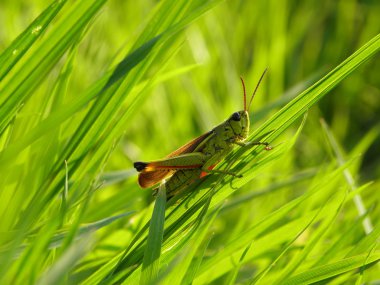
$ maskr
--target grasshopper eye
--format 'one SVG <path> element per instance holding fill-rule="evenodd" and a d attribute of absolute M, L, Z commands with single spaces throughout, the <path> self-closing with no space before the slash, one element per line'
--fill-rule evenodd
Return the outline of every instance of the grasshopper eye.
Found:
<path fill-rule="evenodd" d="M 235 121 L 240 121 L 241 117 L 239 112 L 236 112 L 232 114 L 231 119 Z"/>

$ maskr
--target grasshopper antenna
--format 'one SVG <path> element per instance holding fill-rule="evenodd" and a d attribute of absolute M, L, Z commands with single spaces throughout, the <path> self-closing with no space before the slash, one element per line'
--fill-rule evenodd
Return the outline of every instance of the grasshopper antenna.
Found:
<path fill-rule="evenodd" d="M 246 90 L 244 81 L 242 77 L 240 77 L 242 84 L 244 95 L 244 111 L 247 111 L 246 104 Z"/>
<path fill-rule="evenodd" d="M 264 76 L 267 71 L 268 68 L 266 68 L 262 74 L 259 80 L 253 93 L 250 100 L 248 107 L 248 112 L 251 105 L 253 99 L 260 84 Z"/>

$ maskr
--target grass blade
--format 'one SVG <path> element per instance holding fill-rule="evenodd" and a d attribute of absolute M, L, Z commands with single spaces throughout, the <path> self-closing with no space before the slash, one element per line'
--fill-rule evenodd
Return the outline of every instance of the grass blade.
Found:
<path fill-rule="evenodd" d="M 143 260 L 140 284 L 152 284 L 153 281 L 157 279 L 159 270 L 160 262 L 161 249 L 163 237 L 165 216 L 166 196 L 166 189 L 164 184 L 161 184 L 159 188 L 157 197 L 153 211 L 152 217 L 150 223 L 148 236 Z"/>

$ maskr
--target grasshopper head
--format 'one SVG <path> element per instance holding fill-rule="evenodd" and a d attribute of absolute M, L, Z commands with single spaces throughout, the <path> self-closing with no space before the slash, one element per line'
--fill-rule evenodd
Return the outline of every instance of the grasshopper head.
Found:
<path fill-rule="evenodd" d="M 250 120 L 249 119 L 249 115 L 248 111 L 243 110 L 233 113 L 228 120 L 229 123 L 232 129 L 238 140 L 244 140 L 248 137 L 249 131 Z"/>
<path fill-rule="evenodd" d="M 250 99 L 250 101 L 247 109 L 246 95 L 246 91 L 244 81 L 241 77 L 241 79 L 244 95 L 244 110 L 233 113 L 228 120 L 238 140 L 244 140 L 248 137 L 249 133 L 250 122 L 249 115 L 249 109 L 255 94 L 259 86 L 261 81 L 266 73 L 267 69 L 265 69 L 259 80 L 253 93 Z"/>

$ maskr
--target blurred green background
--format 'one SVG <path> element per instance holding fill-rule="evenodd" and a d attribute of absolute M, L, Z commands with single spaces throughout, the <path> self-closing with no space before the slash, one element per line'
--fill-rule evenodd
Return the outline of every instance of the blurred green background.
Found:
<path fill-rule="evenodd" d="M 61 223 L 55 226 L 47 240 L 61 230 L 66 230 L 74 236 L 79 233 L 70 232 L 71 225 L 100 221 L 124 212 L 150 210 L 152 199 L 150 189 L 140 190 L 136 183 L 137 175 L 132 167 L 133 161 L 147 161 L 161 158 L 191 139 L 207 131 L 227 118 L 232 112 L 242 109 L 242 89 L 239 76 L 244 77 L 249 95 L 253 91 L 263 70 L 269 68 L 251 108 L 251 129 L 257 128 L 283 106 L 330 71 L 377 34 L 380 30 L 380 1 L 333 0 L 291 1 L 252 1 L 208 1 L 206 12 L 187 25 L 185 30 L 169 39 L 169 49 L 156 50 L 158 59 L 135 82 L 131 83 L 131 95 L 115 104 L 115 111 L 109 113 L 110 128 L 100 128 L 98 139 L 88 150 L 83 138 L 83 150 L 79 150 L 68 163 L 68 186 L 74 193 L 69 202 L 71 206 Z M 307 187 L 321 178 L 316 174 L 332 172 L 336 159 L 320 121 L 323 117 L 348 159 L 356 159 L 352 174 L 357 186 L 374 181 L 370 190 L 363 193 L 364 206 L 371 209 L 374 222 L 380 215 L 378 192 L 380 169 L 380 59 L 377 55 L 345 79 L 309 111 L 306 123 L 294 146 L 282 157 L 258 173 L 256 178 L 231 194 L 229 202 L 238 204 L 221 213 L 210 228 L 213 237 L 205 252 L 205 257 L 212 256 L 247 228 L 306 191 Z M 121 61 L 129 50 L 136 48 L 135 43 L 148 23 L 156 30 L 164 29 L 165 22 L 150 22 L 153 13 L 163 4 L 158 1 L 119 1 L 109 0 L 77 37 L 78 41 L 60 59 L 23 104 L 15 123 L 13 138 L 9 129 L 2 133 L 1 143 L 2 151 L 33 131 L 43 119 L 54 113 L 54 99 L 64 68 L 68 65 L 69 78 L 62 89 L 64 93 L 56 107 L 68 106 L 92 88 L 104 74 Z M 12 192 L 22 188 L 12 215 L 1 230 L 8 233 L 18 229 L 20 216 L 27 207 L 26 203 L 39 196 L 38 191 L 48 191 L 42 186 L 59 178 L 62 192 L 65 173 L 64 163 L 60 161 L 60 176 L 50 180 L 44 176 L 72 136 L 94 101 L 90 101 L 60 126 L 57 144 L 48 148 L 51 155 L 41 158 L 39 154 L 15 156 L 12 163 L 1 165 L 10 172 L 4 172 L 2 187 L 10 187 L 2 194 L 5 201 L 12 201 Z M 97 240 L 92 250 L 61 282 L 74 283 L 84 280 L 128 245 L 146 219 L 126 217 L 96 232 Z M 49 5 L 49 1 L 20 1 L 1 0 L 0 8 L 0 51 L 4 51 L 21 32 Z M 29 246 L 38 235 L 60 196 L 56 191 L 45 212 L 36 216 L 31 226 L 25 226 L 24 235 L 14 247 Z M 33 284 L 65 250 L 55 256 L 39 252 L 40 263 L 35 272 L 31 268 L 19 282 L 27 280 Z M 239 270 L 238 282 L 243 282 L 255 270 L 268 262 L 260 260 Z M 3 280 L 10 281 L 29 258 L 25 257 L 22 261 L 7 262 L 8 273 Z M 346 230 L 357 217 L 352 204 L 347 219 L 343 218 L 335 233 Z M 300 122 L 271 144 L 275 146 L 290 143 Z M 125 126 L 107 138 L 107 133 L 118 120 L 125 120 Z M 71 163 L 83 160 L 86 166 L 71 176 Z M 97 149 L 107 139 L 97 164 L 90 161 L 92 153 L 98 156 Z M 239 204 L 238 200 L 254 193 L 259 193 L 257 198 Z M 37 140 L 32 147 L 38 147 L 43 155 L 46 141 Z M 216 284 L 230 280 L 222 276 L 211 280 Z M 51 30 L 62 17 L 60 13 L 49 25 Z M 8 209 L 4 202 L 0 213 L 5 220 Z M 184 15 L 191 5 L 182 0 Z M 374 280 L 379 271 L 378 267 L 367 280 Z M 3 244 L 5 249 L 10 240 L 4 239 Z M 69 8 L 65 6 L 62 15 L 66 15 Z M 272 260 L 271 251 L 265 258 Z M 66 246 L 74 242 L 68 238 Z M 33 189 L 28 193 L 28 184 Z M 0 103 L 4 102 L 0 92 Z"/>

